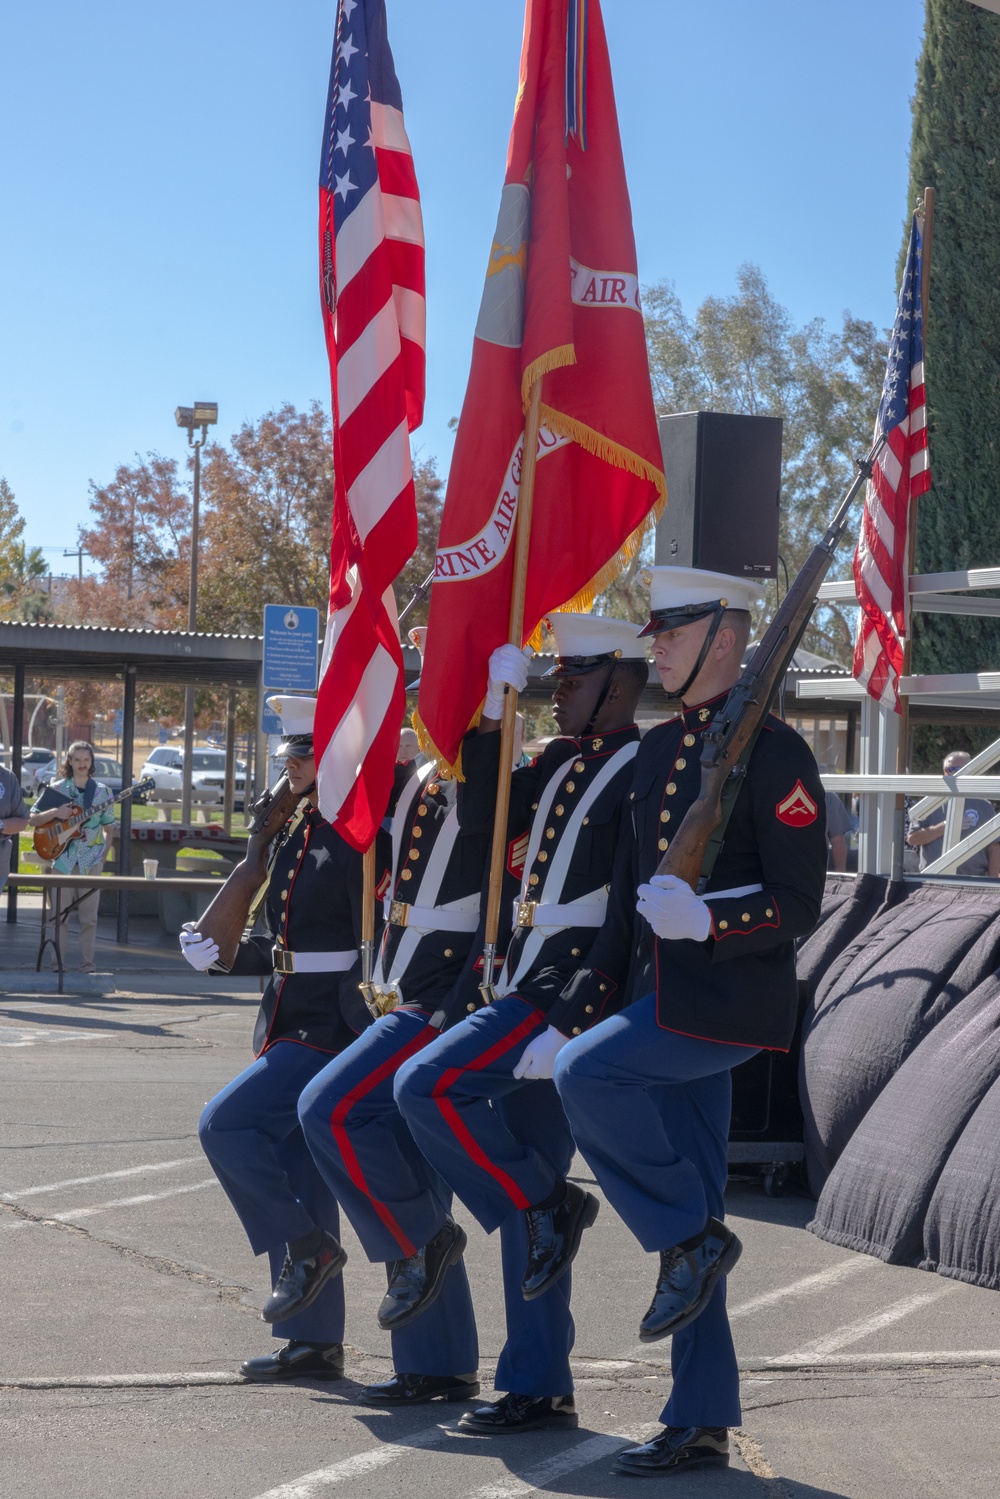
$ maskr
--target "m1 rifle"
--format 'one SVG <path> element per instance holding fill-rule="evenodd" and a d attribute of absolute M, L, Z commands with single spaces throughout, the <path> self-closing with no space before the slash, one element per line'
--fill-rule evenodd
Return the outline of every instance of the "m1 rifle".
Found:
<path fill-rule="evenodd" d="M 245 858 L 234 869 L 197 923 L 198 931 L 206 938 L 212 938 L 219 946 L 218 966 L 228 971 L 235 960 L 255 897 L 266 880 L 268 871 L 268 850 L 299 804 L 300 798 L 290 787 L 287 775 L 284 771 L 273 787 L 264 791 L 253 807 Z"/>
<path fill-rule="evenodd" d="M 853 501 L 862 485 L 870 479 L 874 463 L 887 439 L 881 433 L 864 459 L 858 460 L 858 472 L 821 541 L 816 545 L 787 592 L 751 658 L 704 735 L 701 759 L 701 785 L 697 800 L 689 807 L 655 873 L 676 875 L 700 893 L 705 888 L 723 840 L 728 819 L 741 786 L 752 750 L 808 623 L 820 587 L 844 533 Z"/>

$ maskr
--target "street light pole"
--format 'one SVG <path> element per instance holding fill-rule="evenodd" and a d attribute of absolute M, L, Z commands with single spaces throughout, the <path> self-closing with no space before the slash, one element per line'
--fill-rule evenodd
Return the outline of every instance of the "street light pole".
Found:
<path fill-rule="evenodd" d="M 191 546 L 189 592 L 188 628 L 191 633 L 197 633 L 197 591 L 200 507 L 200 455 L 202 446 L 207 438 L 207 428 L 218 421 L 218 409 L 215 403 L 197 401 L 192 408 L 178 407 L 174 413 L 177 426 L 187 429 L 189 446 L 194 450 Z M 191 822 L 192 784 L 192 767 L 195 732 L 195 688 L 189 685 L 185 689 L 184 712 L 184 745 L 182 779 L 181 823 L 185 825 Z M 194 431 L 200 427 L 201 436 L 195 440 Z"/>

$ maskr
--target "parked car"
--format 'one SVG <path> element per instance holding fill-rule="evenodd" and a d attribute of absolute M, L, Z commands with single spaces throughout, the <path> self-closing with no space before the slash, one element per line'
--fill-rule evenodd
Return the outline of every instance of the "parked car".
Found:
<path fill-rule="evenodd" d="M 155 792 L 150 793 L 152 798 L 161 801 L 177 802 L 182 799 L 183 747 L 161 746 L 152 751 L 139 772 L 139 779 L 152 778 L 156 786 Z M 198 803 L 202 805 L 222 805 L 224 798 L 225 754 L 222 750 L 198 747 L 194 749 L 192 759 L 192 790 Z M 242 810 L 245 791 L 246 763 L 237 759 L 234 763 L 234 809 Z"/>
<path fill-rule="evenodd" d="M 27 797 L 35 795 L 37 791 L 36 776 L 38 771 L 49 763 L 53 757 L 53 752 L 49 747 L 22 747 L 21 772 L 21 785 L 23 794 Z M 10 768 L 11 754 L 5 750 L 2 754 L 2 762 L 5 767 Z"/>
<path fill-rule="evenodd" d="M 121 762 L 101 755 L 95 755 L 94 777 L 103 784 L 116 795 L 121 792 L 123 783 Z M 36 774 L 36 789 L 39 793 L 54 780 L 58 778 L 57 760 L 53 757 L 44 765 L 39 768 Z M 144 796 L 140 795 L 135 798 L 137 803 L 145 800 Z"/>

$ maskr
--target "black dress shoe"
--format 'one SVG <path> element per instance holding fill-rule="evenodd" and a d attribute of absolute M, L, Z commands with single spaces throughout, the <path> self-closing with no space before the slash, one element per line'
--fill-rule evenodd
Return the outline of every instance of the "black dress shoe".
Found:
<path fill-rule="evenodd" d="M 536 1397 L 515 1393 L 509 1393 L 496 1402 L 486 1404 L 464 1414 L 458 1424 L 460 1430 L 491 1434 L 509 1434 L 544 1429 L 577 1429 L 579 1421 L 572 1396 Z"/>
<path fill-rule="evenodd" d="M 480 1384 L 474 1373 L 462 1376 L 432 1376 L 413 1374 L 395 1374 L 391 1380 L 365 1387 L 356 1398 L 362 1403 L 375 1406 L 402 1406 L 422 1404 L 438 1399 L 453 1402 L 472 1399 L 479 1394 Z"/>
<path fill-rule="evenodd" d="M 618 1454 L 613 1472 L 641 1476 L 678 1472 L 703 1467 L 727 1467 L 729 1463 L 728 1429 L 724 1428 L 682 1427 L 667 1426 L 656 1438 L 641 1446 L 625 1450 Z"/>
<path fill-rule="evenodd" d="M 247 1360 L 240 1365 L 240 1373 L 250 1382 L 274 1382 L 300 1378 L 319 1380 L 331 1380 L 344 1378 L 344 1355 L 342 1342 L 321 1347 L 305 1342 L 293 1340 L 273 1354 Z"/>
<path fill-rule="evenodd" d="M 342 1270 L 347 1260 L 347 1253 L 332 1234 L 324 1233 L 322 1247 L 311 1256 L 295 1260 L 287 1253 L 276 1285 L 262 1308 L 261 1317 L 266 1322 L 271 1323 L 283 1320 L 309 1307 L 317 1298 L 326 1284 Z"/>
<path fill-rule="evenodd" d="M 660 1270 L 651 1304 L 640 1325 L 640 1341 L 654 1341 L 675 1333 L 695 1319 L 706 1307 L 718 1280 L 729 1272 L 739 1259 L 742 1249 L 741 1241 L 720 1221 L 710 1218 L 704 1239 L 695 1248 L 685 1249 L 678 1245 L 660 1252 Z"/>
<path fill-rule="evenodd" d="M 438 1298 L 448 1269 L 461 1258 L 468 1240 L 463 1229 L 449 1217 L 443 1227 L 426 1246 L 412 1256 L 392 1263 L 389 1268 L 389 1282 L 386 1294 L 377 1312 L 377 1322 L 382 1329 L 394 1331 L 420 1315 Z"/>
<path fill-rule="evenodd" d="M 521 1288 L 525 1300 L 532 1300 L 542 1295 L 569 1269 L 578 1251 L 584 1230 L 593 1224 L 599 1211 L 598 1199 L 574 1183 L 567 1183 L 566 1196 L 560 1204 L 551 1208 L 529 1208 L 525 1212 L 529 1244 L 528 1262 Z"/>

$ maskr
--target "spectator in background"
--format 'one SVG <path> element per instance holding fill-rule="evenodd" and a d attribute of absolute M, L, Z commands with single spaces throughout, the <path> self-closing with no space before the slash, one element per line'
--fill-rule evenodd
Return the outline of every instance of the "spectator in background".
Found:
<path fill-rule="evenodd" d="M 828 850 L 828 868 L 833 871 L 842 872 L 847 870 L 847 835 L 852 829 L 852 818 L 840 796 L 830 790 L 825 793 L 826 813 L 826 827 Z"/>
<path fill-rule="evenodd" d="M 906 841 L 909 847 L 919 849 L 921 871 L 935 862 L 942 855 L 945 824 L 945 808 L 931 814 L 934 820 L 912 822 Z M 1000 878 L 1000 841 L 993 841 L 959 865 L 954 873 L 959 875 Z M 992 803 L 983 799 L 965 798 L 962 805 L 961 837 L 965 838 L 979 826 L 996 815 Z M 970 755 L 962 750 L 948 753 L 943 763 L 944 776 L 954 776 L 970 761 Z"/>
<path fill-rule="evenodd" d="M 13 841 L 28 825 L 28 812 L 17 776 L 0 764 L 0 893 L 4 888 L 11 864 Z"/>
<path fill-rule="evenodd" d="M 82 807 L 87 814 L 80 825 L 79 835 L 71 839 L 51 867 L 56 872 L 100 875 L 106 855 L 110 850 L 116 825 L 113 795 L 107 787 L 94 778 L 95 750 L 89 742 L 77 741 L 70 745 L 62 769 L 62 778 L 51 783 L 37 800 L 30 814 L 31 825 L 38 826 L 67 817 L 75 808 Z M 77 903 L 82 972 L 94 972 L 99 893 L 97 888 L 85 893 Z M 60 944 L 64 952 L 69 912 L 60 917 Z M 67 905 L 72 898 L 71 893 L 63 899 Z"/>
<path fill-rule="evenodd" d="M 414 729 L 405 725 L 400 731 L 399 746 L 396 759 L 398 763 L 406 763 L 417 758 L 420 753 L 418 738 Z"/>

